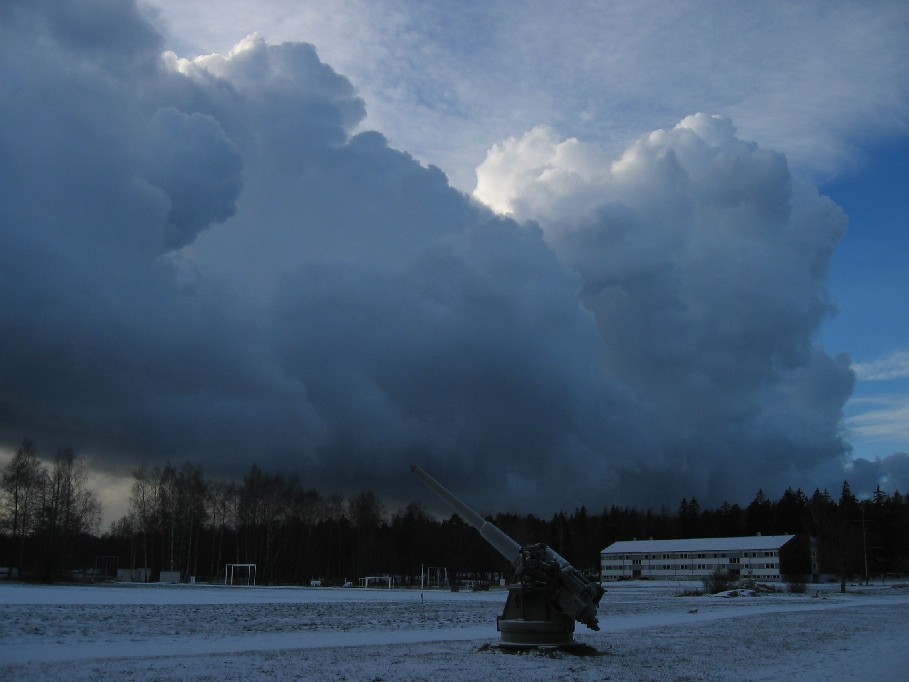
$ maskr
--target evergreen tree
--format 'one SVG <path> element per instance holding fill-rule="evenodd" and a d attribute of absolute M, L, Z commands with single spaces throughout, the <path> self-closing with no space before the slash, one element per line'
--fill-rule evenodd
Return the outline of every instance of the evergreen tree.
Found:
<path fill-rule="evenodd" d="M 788 487 L 774 508 L 773 526 L 772 533 L 777 534 L 793 534 L 801 532 L 805 529 L 808 500 L 804 493 L 800 490 L 793 491 L 791 487 Z"/>
<path fill-rule="evenodd" d="M 754 499 L 746 509 L 746 533 L 750 535 L 760 534 L 771 534 L 773 525 L 773 509 L 772 505 L 762 489 L 758 489 Z"/>

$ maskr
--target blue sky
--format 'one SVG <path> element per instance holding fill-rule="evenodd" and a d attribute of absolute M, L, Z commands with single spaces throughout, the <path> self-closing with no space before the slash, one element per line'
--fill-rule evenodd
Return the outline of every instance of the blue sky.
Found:
<path fill-rule="evenodd" d="M 909 357 L 906 353 L 909 325 L 906 293 L 909 289 L 909 276 L 905 267 L 905 257 L 909 250 L 909 199 L 904 189 L 909 183 L 909 139 L 897 136 L 863 150 L 865 160 L 820 187 L 843 207 L 850 217 L 850 228 L 831 262 L 830 291 L 840 313 L 823 326 L 819 339 L 833 352 L 847 352 L 860 367 L 854 396 L 847 407 L 850 438 L 857 456 L 882 457 L 897 451 L 906 451 L 909 440 L 906 417 L 909 412 Z M 877 365 L 887 365 L 889 372 L 871 371 Z"/>
<path fill-rule="evenodd" d="M 349 492 L 370 488 L 393 503 L 413 499 L 406 466 L 414 459 L 456 487 L 469 487 L 480 509 L 554 510 L 611 503 L 656 506 L 694 495 L 705 505 L 749 501 L 758 487 L 777 497 L 788 486 L 837 488 L 847 476 L 857 492 L 909 487 L 909 340 L 905 307 L 909 163 L 909 16 L 905 3 L 471 2 L 164 0 L 63 3 L 13 0 L 0 8 L 0 295 L 0 326 L 10 332 L 0 354 L 0 452 L 30 436 L 45 456 L 68 443 L 85 456 L 116 519 L 133 467 L 193 460 L 211 476 L 240 477 L 252 465 L 299 472 L 312 485 Z"/>
<path fill-rule="evenodd" d="M 904 350 L 909 336 L 909 317 L 905 313 L 907 274 L 902 262 L 909 249 L 909 198 L 904 190 L 909 174 L 909 138 L 893 136 L 861 150 L 862 157 L 853 168 L 844 168 L 839 175 L 819 185 L 821 190 L 836 200 L 846 211 L 850 219 L 850 229 L 837 250 L 831 264 L 830 289 L 841 313 L 825 325 L 824 343 L 851 354 L 856 362 L 869 362 L 895 351 Z"/>

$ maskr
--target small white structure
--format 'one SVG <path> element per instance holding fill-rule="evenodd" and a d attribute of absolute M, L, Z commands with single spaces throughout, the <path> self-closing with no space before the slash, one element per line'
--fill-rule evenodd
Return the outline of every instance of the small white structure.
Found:
<path fill-rule="evenodd" d="M 178 571 L 161 571 L 159 575 L 159 583 L 165 583 L 178 584 L 181 580 L 181 573 Z"/>
<path fill-rule="evenodd" d="M 698 580 L 708 577 L 718 570 L 729 574 L 730 578 L 751 578 L 757 580 L 780 580 L 785 571 L 781 571 L 780 550 L 796 536 L 791 535 L 756 536 L 667 540 L 618 541 L 601 551 L 601 581 L 631 579 Z"/>

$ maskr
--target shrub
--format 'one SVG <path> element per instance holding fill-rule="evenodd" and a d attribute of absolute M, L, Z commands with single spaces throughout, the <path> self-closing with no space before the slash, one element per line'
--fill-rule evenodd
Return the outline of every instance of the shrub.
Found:
<path fill-rule="evenodd" d="M 787 585 L 787 589 L 789 593 L 796 594 L 804 594 L 807 590 L 807 582 L 800 577 L 788 576 L 785 578 Z"/>
<path fill-rule="evenodd" d="M 712 594 L 716 594 L 730 589 L 735 585 L 736 581 L 726 572 L 720 569 L 716 569 L 709 577 L 703 578 L 704 587 L 707 593 Z"/>

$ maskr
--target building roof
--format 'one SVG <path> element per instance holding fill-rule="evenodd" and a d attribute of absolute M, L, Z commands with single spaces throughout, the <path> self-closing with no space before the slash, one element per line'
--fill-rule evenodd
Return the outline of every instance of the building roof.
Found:
<path fill-rule="evenodd" d="M 795 536 L 787 535 L 764 536 L 760 535 L 754 536 L 680 539 L 670 540 L 643 540 L 621 541 L 616 542 L 604 549 L 601 553 L 618 554 L 673 552 L 722 551 L 762 551 L 777 550 L 791 540 Z"/>

